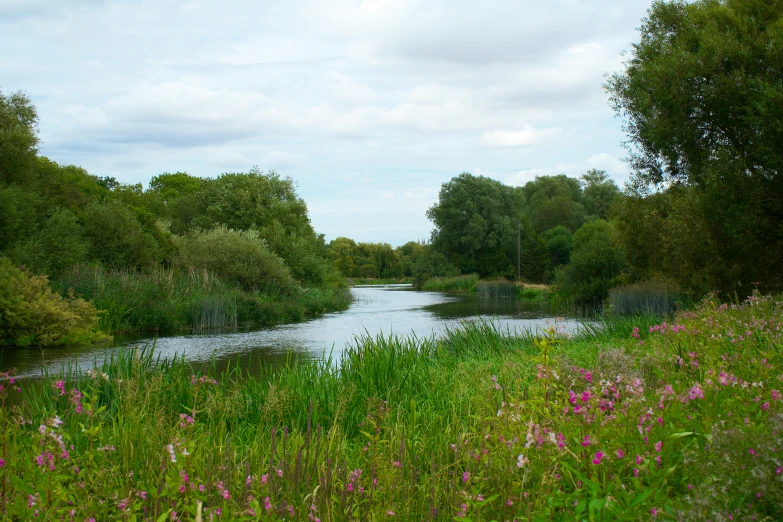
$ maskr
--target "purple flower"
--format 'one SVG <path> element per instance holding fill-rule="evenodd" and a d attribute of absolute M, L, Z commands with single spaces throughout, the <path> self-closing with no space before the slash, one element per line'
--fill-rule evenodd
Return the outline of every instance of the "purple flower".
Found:
<path fill-rule="evenodd" d="M 470 473 L 466 471 L 465 470 L 462 477 L 463 483 L 467 482 L 470 478 Z"/>
<path fill-rule="evenodd" d="M 604 456 L 604 453 L 600 451 L 597 451 L 592 461 L 593 465 L 600 465 L 602 460 Z"/>

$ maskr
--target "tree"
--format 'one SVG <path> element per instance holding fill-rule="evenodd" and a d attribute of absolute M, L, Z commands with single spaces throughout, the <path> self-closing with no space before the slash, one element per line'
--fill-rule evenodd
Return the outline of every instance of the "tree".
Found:
<path fill-rule="evenodd" d="M 606 298 L 611 288 L 621 283 L 621 276 L 625 266 L 624 257 L 621 250 L 613 243 L 611 226 L 607 221 L 597 220 L 582 226 L 574 235 L 574 245 L 569 264 L 562 267 L 556 271 L 555 282 L 561 292 L 578 303 L 597 303 Z"/>
<path fill-rule="evenodd" d="M 783 216 L 783 64 L 783 0 L 700 0 L 693 2 L 655 2 L 640 26 L 640 41 L 634 45 L 623 71 L 611 76 L 606 85 L 614 110 L 626 120 L 625 129 L 629 138 L 630 165 L 634 172 L 631 190 L 643 198 L 651 189 L 677 185 L 689 188 L 683 195 L 699 216 L 701 237 L 688 239 L 715 244 L 718 258 L 706 265 L 691 266 L 691 271 L 721 266 L 694 279 L 703 281 L 696 290 L 718 289 L 748 293 L 754 280 L 762 282 L 768 291 L 783 288 L 783 274 L 778 268 L 783 255 L 783 234 L 779 233 Z M 667 243 L 683 231 L 665 225 L 659 242 Z"/>
<path fill-rule="evenodd" d="M 583 201 L 587 213 L 600 219 L 606 219 L 609 210 L 615 200 L 620 194 L 618 187 L 608 176 L 604 170 L 591 169 L 580 178 L 583 189 Z"/>
<path fill-rule="evenodd" d="M 31 178 L 36 158 L 38 141 L 37 126 L 38 115 L 36 109 L 27 96 L 21 92 L 5 95 L 0 91 L 0 181 L 7 184 L 25 182 Z"/>
<path fill-rule="evenodd" d="M 567 228 L 559 226 L 547 231 L 544 235 L 545 245 L 549 254 L 551 265 L 554 268 L 560 265 L 568 264 L 573 246 L 573 236 Z"/>
<path fill-rule="evenodd" d="M 432 237 L 434 249 L 443 254 L 463 273 L 476 272 L 483 276 L 511 273 L 516 265 L 517 226 L 522 216 L 524 197 L 521 189 L 507 186 L 486 177 L 463 173 L 441 186 L 438 203 L 427 211 L 427 217 L 436 225 Z"/>
<path fill-rule="evenodd" d="M 586 214 L 582 201 L 582 191 L 579 181 L 561 174 L 556 176 L 537 176 L 534 181 L 529 182 L 522 188 L 527 202 L 526 213 L 530 218 L 537 233 L 541 234 L 548 230 L 557 226 L 563 226 L 573 232 L 581 226 L 586 220 Z"/>

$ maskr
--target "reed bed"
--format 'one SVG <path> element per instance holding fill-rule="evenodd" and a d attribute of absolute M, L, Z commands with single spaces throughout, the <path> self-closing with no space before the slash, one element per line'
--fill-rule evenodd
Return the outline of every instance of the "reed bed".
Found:
<path fill-rule="evenodd" d="M 779 369 L 783 361 L 783 298 L 754 296 L 745 303 L 729 306 L 707 300 L 694 310 L 663 320 L 640 316 L 590 323 L 569 338 L 554 321 L 546 332 L 511 332 L 489 322 L 466 323 L 439 339 L 391 336 L 360 337 L 338 357 L 309 362 L 292 357 L 283 368 L 258 377 L 236 366 L 222 372 L 192 367 L 183 360 L 159 360 L 152 348 L 117 352 L 86 374 L 69 367 L 39 383 L 17 382 L 3 375 L 0 399 L 2 450 L 0 465 L 0 512 L 5 519 L 123 520 L 585 520 L 778 520 L 783 518 L 780 427 L 783 407 Z M 20 405 L 9 407 L 8 393 L 21 396 Z"/>
<path fill-rule="evenodd" d="M 424 282 L 422 286 L 422 290 L 429 291 L 452 292 L 457 293 L 475 293 L 479 280 L 479 276 L 475 274 L 471 274 L 448 278 L 441 278 L 439 277 L 430 279 Z"/>
<path fill-rule="evenodd" d="M 645 314 L 660 315 L 671 314 L 688 301 L 685 295 L 674 286 L 665 282 L 652 280 L 624 286 L 612 289 L 609 294 L 608 301 L 611 311 L 620 314 Z"/>
<path fill-rule="evenodd" d="M 91 300 L 102 313 L 99 318 L 99 329 L 112 334 L 122 334 L 143 332 L 212 331 L 245 327 L 255 327 L 301 320 L 324 312 L 346 309 L 351 299 L 350 293 L 347 289 L 315 288 L 303 289 L 292 296 L 265 292 L 246 292 L 217 278 L 205 270 L 184 271 L 160 268 L 145 270 L 108 270 L 99 266 L 76 266 L 52 282 L 52 286 L 64 293 L 72 289 L 77 296 Z"/>

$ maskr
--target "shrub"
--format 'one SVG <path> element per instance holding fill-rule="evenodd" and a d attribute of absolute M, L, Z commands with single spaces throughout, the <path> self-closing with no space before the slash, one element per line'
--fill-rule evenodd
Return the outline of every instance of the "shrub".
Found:
<path fill-rule="evenodd" d="M 620 282 L 620 276 L 625 266 L 624 257 L 621 250 L 615 246 L 611 237 L 610 225 L 606 221 L 598 220 L 583 226 L 574 234 L 574 246 L 569 264 L 556 270 L 555 282 L 560 292 L 579 303 L 593 303 L 602 301 L 607 297 L 609 290 Z"/>
<path fill-rule="evenodd" d="M 110 266 L 118 268 L 142 267 L 151 266 L 159 256 L 157 243 L 151 235 L 145 232 L 133 213 L 119 201 L 103 204 L 96 203 L 87 208 L 84 217 L 85 233 L 91 241 L 91 257 Z"/>
<path fill-rule="evenodd" d="M 177 239 L 179 252 L 173 261 L 175 265 L 187 269 L 205 269 L 224 280 L 238 285 L 247 291 L 262 290 L 289 293 L 293 292 L 297 286 L 288 268 L 280 257 L 271 252 L 266 243 L 256 231 L 238 231 L 221 226 L 207 231 L 197 230 Z"/>
<path fill-rule="evenodd" d="M 85 344 L 99 340 L 103 335 L 96 331 L 98 312 L 91 303 L 69 295 L 66 299 L 49 289 L 47 276 L 35 276 L 17 268 L 6 258 L 0 258 L 0 345 L 24 346 L 37 345 L 43 346 Z"/>

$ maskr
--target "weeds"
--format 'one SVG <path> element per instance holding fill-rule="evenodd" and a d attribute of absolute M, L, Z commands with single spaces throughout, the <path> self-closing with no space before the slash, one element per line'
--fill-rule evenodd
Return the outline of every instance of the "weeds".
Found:
<path fill-rule="evenodd" d="M 0 510 L 6 519 L 111 519 L 382 520 L 542 520 L 546 519 L 645 520 L 777 520 L 783 517 L 782 388 L 783 299 L 755 295 L 742 304 L 728 306 L 709 300 L 666 321 L 641 316 L 590 324 L 569 338 L 553 322 L 547 332 L 505 332 L 488 322 L 468 323 L 441 338 L 359 337 L 339 361 L 326 358 L 313 364 L 292 359 L 276 373 L 255 378 L 235 366 L 222 373 L 197 371 L 182 360 L 158 360 L 151 349 L 119 352 L 85 375 L 74 369 L 38 382 L 19 383 L 6 373 L 0 391 L 3 446 L 0 464 Z M 11 408 L 8 393 L 23 397 Z"/>

